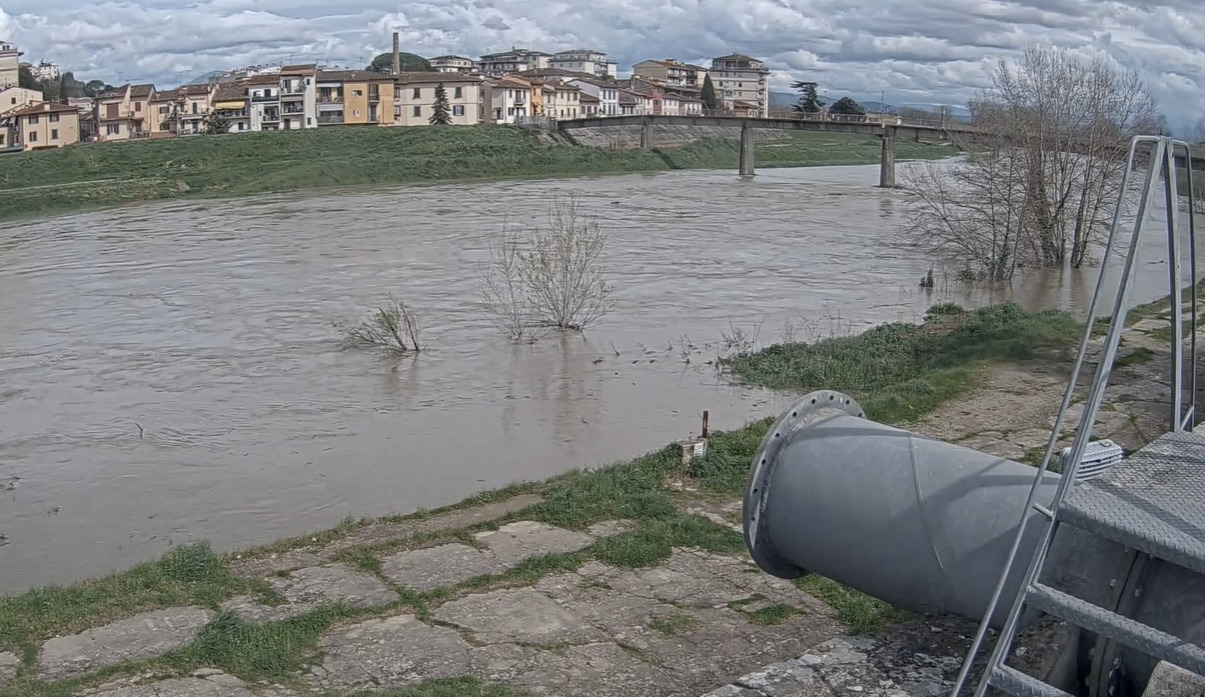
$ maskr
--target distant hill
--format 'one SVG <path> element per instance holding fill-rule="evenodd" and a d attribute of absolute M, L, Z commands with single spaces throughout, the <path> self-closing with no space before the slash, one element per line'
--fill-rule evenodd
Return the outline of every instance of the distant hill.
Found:
<path fill-rule="evenodd" d="M 900 108 L 911 108 L 940 113 L 941 107 L 945 107 L 950 117 L 956 120 L 966 122 L 970 120 L 970 112 L 965 106 L 961 106 L 935 103 L 909 102 L 896 104 L 888 103 L 882 103 L 877 100 L 858 100 L 859 104 L 869 113 L 880 113 L 884 110 L 888 113 L 898 113 Z M 772 109 L 785 109 L 798 102 L 798 95 L 793 92 L 770 91 L 770 103 Z M 823 101 L 830 103 L 837 98 L 823 92 L 820 96 Z M 853 95 L 856 101 L 857 96 Z"/>
<path fill-rule="evenodd" d="M 203 85 L 218 81 L 219 78 L 226 73 L 223 71 L 212 71 L 200 76 L 185 84 L 192 85 Z"/>

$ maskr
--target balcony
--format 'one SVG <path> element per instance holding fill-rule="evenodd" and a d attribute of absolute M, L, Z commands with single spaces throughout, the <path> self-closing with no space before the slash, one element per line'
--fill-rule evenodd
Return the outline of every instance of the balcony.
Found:
<path fill-rule="evenodd" d="M 288 103 L 282 107 L 282 113 L 287 115 L 304 114 L 305 109 L 303 104 Z"/>
<path fill-rule="evenodd" d="M 291 92 L 287 90 L 282 90 L 281 97 L 281 101 L 299 101 L 304 99 L 305 95 L 304 91 L 295 92 Z"/>
<path fill-rule="evenodd" d="M 345 123 L 344 117 L 342 113 L 341 113 L 336 116 L 318 116 L 317 122 L 319 126 L 334 125 L 341 125 Z"/>
<path fill-rule="evenodd" d="M 251 100 L 254 102 L 274 102 L 279 101 L 279 95 L 275 93 L 258 93 L 252 95 Z"/>
<path fill-rule="evenodd" d="M 281 116 L 279 111 L 271 110 L 266 110 L 262 116 L 262 122 L 267 123 L 275 123 L 281 121 Z"/>
<path fill-rule="evenodd" d="M 240 110 L 217 110 L 216 114 L 228 119 L 248 118 L 249 114 L 247 110 L 244 109 Z"/>
<path fill-rule="evenodd" d="M 341 104 L 345 101 L 342 93 L 319 93 L 317 97 L 317 102 L 321 104 Z"/>
<path fill-rule="evenodd" d="M 282 95 L 289 96 L 299 96 L 304 94 L 305 90 L 305 86 L 302 82 L 292 83 L 287 82 L 283 84 L 281 91 Z"/>
<path fill-rule="evenodd" d="M 368 96 L 369 103 L 379 103 L 381 98 L 380 93 L 378 89 L 370 89 Z"/>

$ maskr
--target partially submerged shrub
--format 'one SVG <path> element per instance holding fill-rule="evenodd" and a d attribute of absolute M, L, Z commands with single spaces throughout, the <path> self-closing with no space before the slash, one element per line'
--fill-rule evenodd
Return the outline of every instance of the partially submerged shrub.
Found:
<path fill-rule="evenodd" d="M 513 228 L 506 229 L 490 244 L 491 264 L 482 286 L 482 305 L 509 338 L 519 340 L 529 336 L 532 328 L 548 328 L 581 332 L 612 310 L 612 287 L 605 282 L 605 268 L 602 261 L 610 234 L 596 217 L 583 214 L 575 193 L 554 200 L 546 229 L 533 229 L 525 233 Z"/>
<path fill-rule="evenodd" d="M 357 348 L 370 347 L 381 348 L 398 353 L 418 352 L 422 350 L 420 341 L 421 327 L 418 316 L 414 310 L 404 302 L 391 296 L 387 304 L 374 310 L 357 325 L 336 325 L 343 334 L 343 348 Z"/>

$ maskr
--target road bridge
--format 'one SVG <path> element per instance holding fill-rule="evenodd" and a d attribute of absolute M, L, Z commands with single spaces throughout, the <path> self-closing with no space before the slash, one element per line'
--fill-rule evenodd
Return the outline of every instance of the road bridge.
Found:
<path fill-rule="evenodd" d="M 973 125 L 955 121 L 927 124 L 910 123 L 886 124 L 865 121 L 798 118 L 758 118 L 727 116 L 705 116 L 632 115 L 626 116 L 590 117 L 557 121 L 557 130 L 571 134 L 574 129 L 637 126 L 641 128 L 641 148 L 649 149 L 655 146 L 652 129 L 654 125 L 735 128 L 740 130 L 740 175 L 752 176 L 755 172 L 753 129 L 773 129 L 791 131 L 817 131 L 866 135 L 881 138 L 880 187 L 896 187 L 894 142 L 896 138 L 907 138 L 917 141 L 973 141 L 992 136 Z M 1194 170 L 1205 171 L 1205 148 L 1193 151 L 1191 162 Z M 1177 163 L 1184 167 L 1181 157 Z"/>

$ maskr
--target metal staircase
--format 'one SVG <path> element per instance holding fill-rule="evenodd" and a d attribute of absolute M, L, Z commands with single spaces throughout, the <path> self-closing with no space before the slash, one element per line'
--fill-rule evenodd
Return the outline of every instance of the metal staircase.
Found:
<path fill-rule="evenodd" d="M 1065 466 L 1053 500 L 1046 505 L 1036 500 L 1041 482 L 1049 466 L 1092 341 L 1092 324 L 1089 320 L 1063 401 L 1001 576 L 953 688 L 952 697 L 960 696 L 1014 566 L 1021 562 L 1019 553 L 1031 507 L 1042 515 L 1031 518 L 1043 529 L 1016 594 L 974 695 L 984 697 L 990 687 L 1018 697 L 1072 697 L 1065 692 L 1006 665 L 1023 613 L 1038 610 L 1157 658 L 1205 676 L 1205 648 L 1125 617 L 1123 593 L 1134 588 L 1115 588 L 1116 612 L 1040 583 L 1046 557 L 1060 525 L 1068 524 L 1124 545 L 1136 565 L 1157 557 L 1205 575 L 1205 433 L 1191 432 L 1196 415 L 1197 373 L 1197 274 L 1191 162 L 1188 144 L 1165 137 L 1141 136 L 1131 140 L 1122 187 L 1106 246 L 1110 255 L 1118 247 L 1124 198 L 1137 155 L 1148 154 L 1146 176 L 1114 298 L 1111 319 L 1072 445 L 1062 459 Z M 1158 195 L 1161 175 L 1167 214 L 1166 227 L 1170 291 L 1171 357 L 1171 415 L 1168 433 L 1088 482 L 1077 477 L 1108 382 L 1128 310 L 1129 295 L 1141 242 L 1148 234 L 1153 199 Z M 1176 160 L 1182 151 L 1188 174 L 1187 254 L 1182 250 Z M 1183 256 L 1189 259 L 1190 346 L 1185 349 Z M 1093 319 L 1105 285 L 1104 264 L 1087 315 Z M 1094 655 L 1094 674 L 1110 672 L 1110 658 Z M 1115 644 L 1109 643 L 1110 655 L 1115 655 Z M 1185 367 L 1189 376 L 1186 395 Z M 1101 694 L 1100 681 L 1093 691 Z"/>

